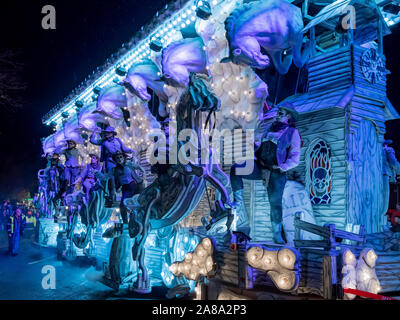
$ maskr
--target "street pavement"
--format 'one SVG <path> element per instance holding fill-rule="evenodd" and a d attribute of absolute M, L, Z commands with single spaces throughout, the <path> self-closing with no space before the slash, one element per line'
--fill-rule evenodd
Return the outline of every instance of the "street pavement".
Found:
<path fill-rule="evenodd" d="M 3 230 L 0 235 L 0 300 L 104 300 L 115 300 L 164 299 L 166 291 L 162 288 L 154 288 L 152 294 L 148 295 L 138 295 L 125 289 L 117 292 L 97 281 L 101 276 L 101 271 L 96 270 L 85 257 L 80 257 L 76 260 L 71 262 L 67 261 L 58 261 L 56 255 L 56 249 L 41 247 L 33 243 L 33 233 L 25 232 L 24 236 L 21 240 L 18 256 L 12 257 L 7 254 L 8 246 L 7 233 Z M 42 280 L 49 272 L 42 273 L 43 267 L 52 265 L 55 269 L 56 289 L 44 289 L 42 286 Z"/>

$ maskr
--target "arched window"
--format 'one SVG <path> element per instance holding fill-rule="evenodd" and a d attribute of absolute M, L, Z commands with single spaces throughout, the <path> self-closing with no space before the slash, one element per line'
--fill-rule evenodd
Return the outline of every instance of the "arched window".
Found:
<path fill-rule="evenodd" d="M 311 144 L 306 155 L 306 186 L 309 193 L 312 204 L 318 205 L 323 204 L 329 204 L 331 201 L 332 177 L 331 166 L 331 152 L 330 148 L 324 140 L 320 139 Z"/>

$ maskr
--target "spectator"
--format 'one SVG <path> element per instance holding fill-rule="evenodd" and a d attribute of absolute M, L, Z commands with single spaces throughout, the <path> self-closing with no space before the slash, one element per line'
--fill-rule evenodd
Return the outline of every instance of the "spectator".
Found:
<path fill-rule="evenodd" d="M 20 237 L 21 235 L 22 237 L 25 226 L 26 221 L 25 216 L 22 215 L 22 209 L 19 207 L 17 207 L 14 214 L 9 217 L 8 222 L 8 227 L 7 232 L 8 230 L 9 246 L 9 254 L 15 257 L 18 253 L 19 243 Z"/>

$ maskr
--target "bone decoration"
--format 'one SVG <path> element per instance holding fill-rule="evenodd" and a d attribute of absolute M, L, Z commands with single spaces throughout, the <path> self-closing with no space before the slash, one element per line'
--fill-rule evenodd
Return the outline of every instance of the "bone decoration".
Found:
<path fill-rule="evenodd" d="M 200 279 L 200 276 L 209 277 L 213 276 L 215 274 L 216 264 L 214 261 L 213 256 L 214 247 L 210 238 L 204 238 L 195 249 L 193 252 L 187 253 L 184 260 L 180 262 L 176 262 L 171 265 L 169 270 L 176 276 L 183 276 L 187 279 L 197 281 Z"/>
<path fill-rule="evenodd" d="M 288 248 L 284 248 L 277 250 L 267 250 L 260 247 L 253 247 L 248 250 L 246 254 L 249 265 L 252 267 L 266 272 L 278 289 L 282 291 L 291 291 L 297 288 L 299 281 L 299 274 L 297 271 L 297 254 L 292 250 Z"/>
<path fill-rule="evenodd" d="M 376 265 L 376 261 L 378 257 L 373 249 L 367 248 L 361 251 L 359 258 L 357 262 L 356 270 L 357 276 L 357 289 L 359 290 L 368 292 L 376 294 L 380 291 L 380 283 L 377 277 L 375 269 Z"/>
<path fill-rule="evenodd" d="M 357 282 L 356 269 L 355 269 L 357 262 L 357 260 L 355 256 L 351 250 L 347 249 L 343 252 L 342 257 L 342 262 L 343 266 L 341 271 L 342 275 L 342 279 L 341 283 L 343 288 L 357 289 Z M 346 293 L 345 292 L 344 296 L 346 300 L 353 300 L 356 296 L 357 295 Z"/>

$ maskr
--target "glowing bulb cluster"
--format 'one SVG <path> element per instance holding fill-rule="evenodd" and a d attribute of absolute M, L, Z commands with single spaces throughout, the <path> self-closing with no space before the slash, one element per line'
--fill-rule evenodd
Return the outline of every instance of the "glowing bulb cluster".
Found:
<path fill-rule="evenodd" d="M 195 249 L 193 252 L 189 252 L 185 254 L 184 260 L 180 262 L 176 262 L 171 265 L 169 269 L 175 276 L 184 276 L 186 279 L 191 280 L 198 281 L 201 275 L 206 277 L 214 275 L 215 269 L 215 264 L 213 258 L 213 252 L 214 250 L 212 242 L 209 238 L 204 238 Z"/>
<path fill-rule="evenodd" d="M 365 248 L 360 254 L 358 261 L 354 254 L 348 248 L 343 252 L 342 257 L 343 266 L 342 269 L 342 278 L 341 282 L 344 289 L 349 288 L 369 292 L 376 294 L 381 290 L 379 281 L 376 275 L 375 269 L 377 256 L 373 249 Z M 351 300 L 357 296 L 353 294 L 345 293 L 345 298 Z"/>
<path fill-rule="evenodd" d="M 288 248 L 284 248 L 279 250 L 268 250 L 255 246 L 257 247 L 252 247 L 247 251 L 246 255 L 249 265 L 257 269 L 267 272 L 267 273 L 273 281 L 277 288 L 283 291 L 288 291 L 292 290 L 298 285 L 299 275 L 296 269 L 297 256 L 295 252 Z"/>

